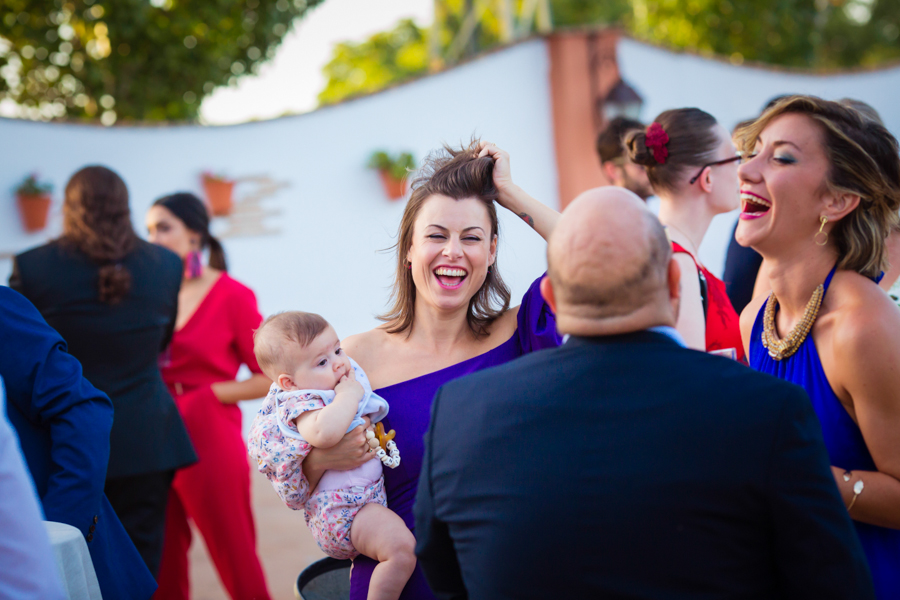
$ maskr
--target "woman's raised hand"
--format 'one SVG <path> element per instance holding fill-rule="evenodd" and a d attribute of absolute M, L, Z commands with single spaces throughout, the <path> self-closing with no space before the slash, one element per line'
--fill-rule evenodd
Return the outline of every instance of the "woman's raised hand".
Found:
<path fill-rule="evenodd" d="M 478 157 L 491 156 L 494 160 L 493 179 L 494 183 L 501 195 L 500 203 L 505 206 L 502 199 L 504 191 L 508 190 L 513 184 L 511 175 L 510 158 L 508 153 L 492 143 L 483 141 L 480 145 L 480 149 Z"/>
<path fill-rule="evenodd" d="M 512 181 L 510 167 L 510 159 L 509 154 L 492 143 L 488 142 L 481 142 L 478 157 L 491 156 L 494 160 L 493 180 L 498 192 L 498 203 L 515 214 L 536 231 L 546 240 L 553 229 L 559 217 L 559 213 L 534 199 Z"/>

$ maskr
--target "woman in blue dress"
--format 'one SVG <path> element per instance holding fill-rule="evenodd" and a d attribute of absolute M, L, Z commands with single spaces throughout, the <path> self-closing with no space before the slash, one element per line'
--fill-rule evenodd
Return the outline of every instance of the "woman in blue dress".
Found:
<path fill-rule="evenodd" d="M 886 265 L 886 240 L 900 206 L 900 161 L 897 141 L 884 127 L 839 104 L 801 95 L 783 99 L 742 132 L 744 151 L 750 151 L 740 169 L 742 209 L 736 235 L 739 244 L 752 247 L 763 256 L 772 291 L 768 297 L 756 297 L 741 314 L 742 335 L 752 367 L 804 386 L 820 419 L 837 486 L 854 521 L 868 559 L 879 599 L 900 598 L 900 393 L 900 312 L 876 282 Z"/>

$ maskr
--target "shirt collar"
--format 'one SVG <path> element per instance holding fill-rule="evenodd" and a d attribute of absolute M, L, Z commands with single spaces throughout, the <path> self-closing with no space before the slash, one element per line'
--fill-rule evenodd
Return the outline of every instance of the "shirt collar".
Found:
<path fill-rule="evenodd" d="M 659 333 L 668 337 L 674 341 L 680 346 L 685 348 L 688 346 L 679 332 L 674 328 L 670 326 L 656 326 L 648 329 L 648 331 Z"/>
<path fill-rule="evenodd" d="M 680 346 L 686 348 L 687 345 L 679 332 L 674 328 L 670 326 L 656 326 L 645 330 L 666 336 Z M 562 344 L 566 344 L 570 339 L 571 337 L 568 333 L 563 336 Z"/>

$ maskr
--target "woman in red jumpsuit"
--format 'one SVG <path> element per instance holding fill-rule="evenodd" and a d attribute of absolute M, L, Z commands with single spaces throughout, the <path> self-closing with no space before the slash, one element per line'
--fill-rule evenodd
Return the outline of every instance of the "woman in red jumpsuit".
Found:
<path fill-rule="evenodd" d="M 182 193 L 158 199 L 147 213 L 149 240 L 173 251 L 185 261 L 185 272 L 179 298 L 175 333 L 167 355 L 160 361 L 163 378 L 175 399 L 199 458 L 198 463 L 175 474 L 167 508 L 163 556 L 155 600 L 189 599 L 188 558 L 191 536 L 188 519 L 192 520 L 201 533 L 224 586 L 234 600 L 269 600 L 265 578 L 256 550 L 255 529 L 251 509 L 248 453 L 241 432 L 241 414 L 237 402 L 266 396 L 270 382 L 261 372 L 253 354 L 253 332 L 262 321 L 253 291 L 228 276 L 222 246 L 208 233 L 209 217 L 204 205 L 195 195 Z M 242 363 L 254 373 L 249 379 L 239 382 L 234 379 Z M 202 267 L 201 252 L 209 248 L 209 267 Z"/>

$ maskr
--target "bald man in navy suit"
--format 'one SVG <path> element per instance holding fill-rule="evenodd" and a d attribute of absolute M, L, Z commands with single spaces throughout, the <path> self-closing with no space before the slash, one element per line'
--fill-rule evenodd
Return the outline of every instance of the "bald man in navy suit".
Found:
<path fill-rule="evenodd" d="M 482 600 L 567 598 L 639 599 L 873 599 L 872 581 L 863 553 L 834 481 L 818 422 L 804 390 L 728 359 L 685 348 L 674 328 L 678 309 L 680 273 L 661 225 L 636 196 L 620 188 L 602 188 L 582 194 L 563 214 L 548 243 L 549 276 L 542 281 L 542 294 L 556 314 L 558 331 L 572 336 L 561 348 L 541 351 L 446 384 L 434 399 L 416 505 L 417 556 L 437 598 Z"/>

